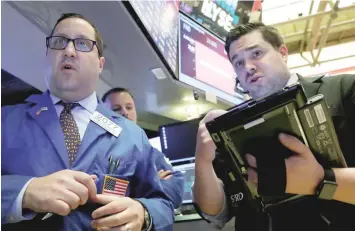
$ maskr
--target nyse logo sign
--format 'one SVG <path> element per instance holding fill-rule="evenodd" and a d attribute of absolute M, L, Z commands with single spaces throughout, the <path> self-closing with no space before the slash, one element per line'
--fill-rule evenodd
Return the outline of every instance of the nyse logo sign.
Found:
<path fill-rule="evenodd" d="M 233 17 L 211 0 L 204 0 L 203 3 L 201 10 L 201 13 L 210 19 L 214 22 L 215 22 L 226 31 L 229 32 L 232 27 Z"/>
<path fill-rule="evenodd" d="M 230 196 L 230 197 L 232 204 L 233 207 L 237 207 L 239 206 L 239 202 L 243 200 L 244 196 L 242 192 L 241 192 L 234 194 Z"/>

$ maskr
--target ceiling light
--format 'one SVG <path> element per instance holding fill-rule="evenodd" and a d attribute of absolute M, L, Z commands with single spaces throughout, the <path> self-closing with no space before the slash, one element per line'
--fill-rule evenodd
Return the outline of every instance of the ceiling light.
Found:
<path fill-rule="evenodd" d="M 156 79 L 161 80 L 161 79 L 165 79 L 167 78 L 164 72 L 161 68 L 154 68 L 156 69 L 151 69 L 151 72 L 155 75 Z"/>

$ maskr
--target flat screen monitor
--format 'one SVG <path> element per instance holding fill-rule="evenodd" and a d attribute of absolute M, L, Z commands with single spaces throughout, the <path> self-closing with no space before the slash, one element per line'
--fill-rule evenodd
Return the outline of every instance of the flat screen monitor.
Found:
<path fill-rule="evenodd" d="M 163 57 L 162 61 L 166 62 L 175 75 L 177 74 L 177 51 L 178 29 L 179 5 L 179 1 L 142 1 L 132 0 L 134 1 L 125 2 L 123 3 L 127 6 L 129 11 L 131 6 L 138 17 L 138 20 L 142 22 L 144 28 L 140 28 L 144 31 L 143 32 L 147 31 L 149 36 L 148 37 L 154 44 Z M 137 18 L 134 19 L 137 21 Z"/>
<path fill-rule="evenodd" d="M 182 11 L 190 17 L 195 21 L 217 34 L 224 39 L 232 28 L 239 24 L 244 24 L 248 22 L 254 5 L 260 1 L 247 0 L 249 1 L 231 0 L 221 0 L 217 1 L 209 0 L 202 0 L 200 1 L 181 1 L 180 6 L 180 11 Z"/>
<path fill-rule="evenodd" d="M 171 162 L 173 165 L 179 162 L 193 161 L 195 157 L 196 137 L 199 124 L 199 119 L 195 119 L 193 120 L 166 125 L 164 125 L 159 127 L 159 134 L 161 141 L 162 151 Z"/>
<path fill-rule="evenodd" d="M 179 21 L 179 81 L 206 92 L 213 92 L 218 98 L 236 105 L 242 102 L 243 97 L 235 92 L 235 73 L 224 49 L 224 42 L 219 38 L 197 23 L 188 17 L 181 13 Z"/>
<path fill-rule="evenodd" d="M 174 170 L 176 171 L 180 171 L 184 176 L 185 183 L 184 186 L 184 190 L 183 199 L 182 203 L 185 204 L 192 203 L 193 196 L 192 193 L 192 186 L 194 182 L 195 178 L 195 163 L 189 163 L 191 164 L 186 164 L 182 165 L 174 166 Z"/>

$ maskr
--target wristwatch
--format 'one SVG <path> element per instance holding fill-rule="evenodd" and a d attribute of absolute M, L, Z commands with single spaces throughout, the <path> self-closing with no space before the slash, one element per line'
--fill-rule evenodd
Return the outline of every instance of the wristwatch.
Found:
<path fill-rule="evenodd" d="M 148 231 L 152 230 L 153 226 L 152 218 L 151 217 L 146 207 L 141 201 L 134 199 L 132 199 L 138 202 L 143 206 L 144 210 L 144 222 L 142 227 L 142 231 Z"/>
<path fill-rule="evenodd" d="M 334 196 L 335 192 L 337 188 L 336 178 L 333 169 L 329 168 L 325 168 L 324 171 L 324 178 L 323 180 L 320 184 L 317 191 L 317 195 L 319 199 L 328 200 L 332 200 Z"/>
<path fill-rule="evenodd" d="M 144 210 L 144 223 L 142 229 L 142 231 L 148 231 L 152 229 L 152 224 L 151 215 L 150 217 L 149 213 L 145 207 Z"/>

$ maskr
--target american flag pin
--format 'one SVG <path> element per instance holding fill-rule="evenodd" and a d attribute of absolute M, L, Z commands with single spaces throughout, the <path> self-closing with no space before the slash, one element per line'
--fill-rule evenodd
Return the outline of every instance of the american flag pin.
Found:
<path fill-rule="evenodd" d="M 109 176 L 105 176 L 103 184 L 102 194 L 107 194 L 111 195 L 122 196 L 122 197 L 126 196 L 127 191 L 129 183 L 129 181 L 124 180 L 116 178 Z"/>
<path fill-rule="evenodd" d="M 46 107 L 41 107 L 36 113 L 37 116 L 39 116 L 42 111 L 46 111 L 49 109 Z"/>

